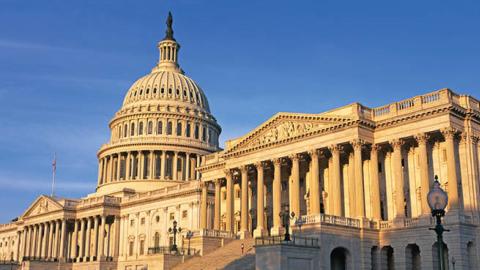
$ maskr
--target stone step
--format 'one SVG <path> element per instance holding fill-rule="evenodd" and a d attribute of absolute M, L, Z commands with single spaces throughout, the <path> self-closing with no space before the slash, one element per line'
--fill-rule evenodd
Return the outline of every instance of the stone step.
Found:
<path fill-rule="evenodd" d="M 183 263 L 175 266 L 172 270 L 217 270 L 221 269 L 232 270 L 254 270 L 255 266 L 254 241 L 251 237 L 247 239 L 235 240 L 230 242 L 224 246 L 217 249 L 203 256 L 199 256 L 189 259 Z M 244 245 L 244 252 L 242 255 L 241 248 L 242 242 Z"/>

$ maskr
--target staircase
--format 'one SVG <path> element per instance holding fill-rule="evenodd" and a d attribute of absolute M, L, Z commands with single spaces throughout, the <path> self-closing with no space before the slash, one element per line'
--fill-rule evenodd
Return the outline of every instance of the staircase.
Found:
<path fill-rule="evenodd" d="M 183 263 L 177 265 L 171 270 L 218 270 L 222 269 L 227 270 L 255 270 L 255 256 L 253 247 L 255 239 L 251 238 L 246 239 L 234 240 L 212 252 L 200 257 L 200 256 L 189 259 Z M 242 242 L 244 245 L 244 253 L 242 254 L 241 248 Z"/>

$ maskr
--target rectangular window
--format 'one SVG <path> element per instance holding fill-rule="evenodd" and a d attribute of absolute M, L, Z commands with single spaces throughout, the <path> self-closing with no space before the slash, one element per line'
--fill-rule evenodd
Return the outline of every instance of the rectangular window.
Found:
<path fill-rule="evenodd" d="M 141 225 L 145 225 L 145 218 L 141 218 Z"/>
<path fill-rule="evenodd" d="M 135 224 L 135 220 L 133 219 L 131 220 L 130 221 L 130 226 L 134 226 Z"/>
<path fill-rule="evenodd" d="M 133 256 L 134 246 L 134 242 L 132 241 L 133 242 L 129 242 L 129 256 Z"/>
<path fill-rule="evenodd" d="M 140 252 L 139 250 L 140 255 L 143 255 L 144 253 L 144 240 L 140 240 Z"/>
<path fill-rule="evenodd" d="M 378 162 L 378 172 L 381 173 L 382 173 L 382 163 L 380 162 Z"/>
<path fill-rule="evenodd" d="M 174 220 L 175 218 L 175 214 L 174 213 L 170 213 L 169 218 L 171 219 L 169 220 Z"/>

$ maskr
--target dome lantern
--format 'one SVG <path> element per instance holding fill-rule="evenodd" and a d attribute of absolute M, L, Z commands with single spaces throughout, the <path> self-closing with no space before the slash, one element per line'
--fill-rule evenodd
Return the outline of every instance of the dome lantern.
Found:
<path fill-rule="evenodd" d="M 163 71 L 172 71 L 176 72 L 183 73 L 178 64 L 178 53 L 180 46 L 176 41 L 173 35 L 174 32 L 172 27 L 173 21 L 171 12 L 169 12 L 166 23 L 167 26 L 165 38 L 159 42 L 157 46 L 159 50 L 160 55 L 159 56 L 159 61 L 156 67 L 153 68 L 152 72 Z"/>

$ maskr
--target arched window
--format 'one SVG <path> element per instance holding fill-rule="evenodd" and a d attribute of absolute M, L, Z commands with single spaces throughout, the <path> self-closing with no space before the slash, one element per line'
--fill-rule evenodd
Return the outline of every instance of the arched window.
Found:
<path fill-rule="evenodd" d="M 181 136 L 182 134 L 182 124 L 181 122 L 177 122 L 176 133 L 177 136 Z"/>
<path fill-rule="evenodd" d="M 166 130 L 167 135 L 172 135 L 172 123 L 173 122 L 169 121 L 167 123 L 167 132 Z"/>
<path fill-rule="evenodd" d="M 121 138 L 122 136 L 122 126 L 120 126 L 122 125 L 118 126 L 118 137 Z"/>
<path fill-rule="evenodd" d="M 151 121 L 148 122 L 147 132 L 148 134 L 152 134 L 153 132 L 153 122 Z"/>
<path fill-rule="evenodd" d="M 202 133 L 202 141 L 206 141 L 206 134 L 207 130 L 206 126 L 203 126 Z"/>
<path fill-rule="evenodd" d="M 128 133 L 127 128 L 128 130 L 128 126 L 126 123 L 124 126 L 124 137 L 127 137 Z"/>
<path fill-rule="evenodd" d="M 191 125 L 188 121 L 186 127 L 186 135 L 184 136 L 189 137 L 190 137 L 191 133 Z"/>
<path fill-rule="evenodd" d="M 134 136 L 135 132 L 135 125 L 136 124 L 132 123 L 131 124 L 130 136 Z"/>
<path fill-rule="evenodd" d="M 162 134 L 163 132 L 163 123 L 162 121 L 158 121 L 157 132 L 157 134 Z"/>
<path fill-rule="evenodd" d="M 139 135 L 143 135 L 143 125 L 144 127 L 143 122 L 140 122 L 139 124 L 139 128 L 138 133 Z"/>
<path fill-rule="evenodd" d="M 200 125 L 196 124 L 195 125 L 194 135 L 195 139 L 199 139 L 199 126 Z"/>

